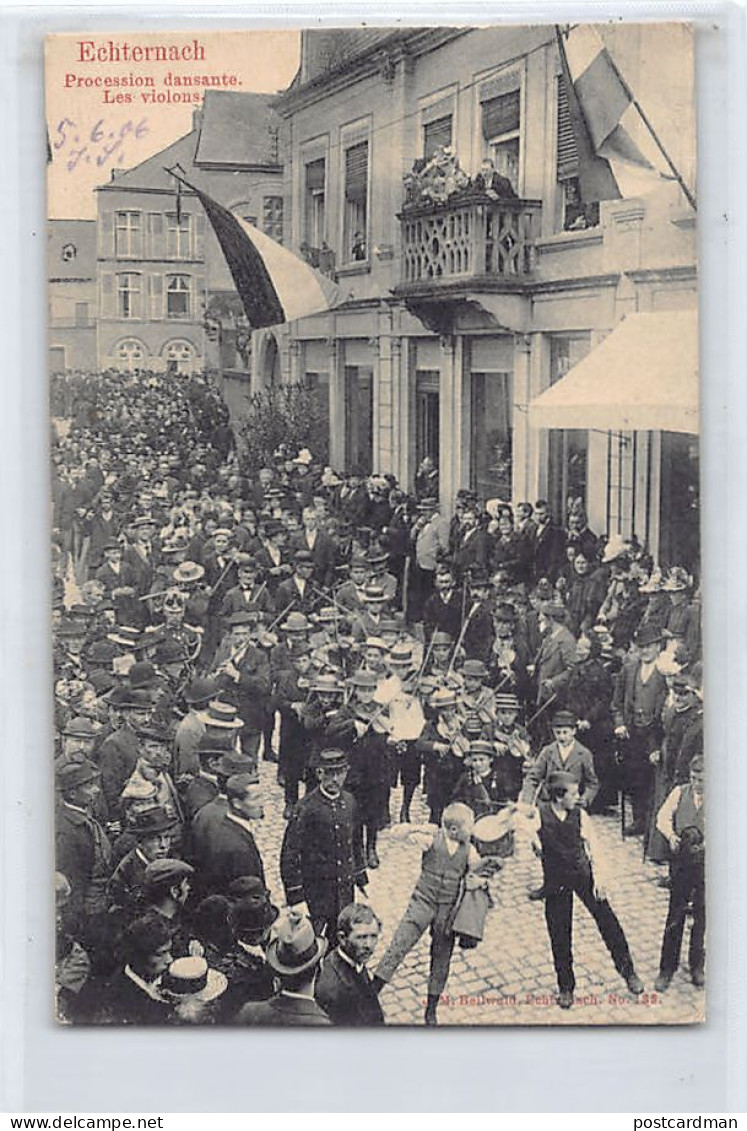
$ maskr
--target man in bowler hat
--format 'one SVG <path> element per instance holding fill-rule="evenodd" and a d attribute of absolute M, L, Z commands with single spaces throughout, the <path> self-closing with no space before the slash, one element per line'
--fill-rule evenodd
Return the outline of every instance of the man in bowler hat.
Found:
<path fill-rule="evenodd" d="M 275 924 L 276 935 L 267 948 L 267 963 L 280 981 L 280 990 L 267 1001 L 251 1002 L 243 1007 L 236 1018 L 236 1025 L 302 1026 L 330 1025 L 330 1020 L 314 998 L 314 987 L 319 965 L 328 948 L 327 939 L 317 936 L 309 918 L 291 909 Z"/>

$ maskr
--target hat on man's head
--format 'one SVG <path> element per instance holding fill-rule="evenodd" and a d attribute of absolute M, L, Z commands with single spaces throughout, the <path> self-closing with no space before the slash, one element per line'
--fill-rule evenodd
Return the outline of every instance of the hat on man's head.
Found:
<path fill-rule="evenodd" d="M 270 900 L 270 894 L 258 877 L 239 877 L 243 881 L 244 891 L 234 894 L 232 889 L 236 881 L 229 887 L 229 894 L 237 900 L 229 914 L 229 921 L 237 937 L 262 933 L 268 929 L 279 917 L 279 910 Z"/>
<path fill-rule="evenodd" d="M 132 665 L 128 673 L 128 682 L 130 687 L 137 690 L 146 689 L 151 689 L 156 685 L 158 677 L 156 670 L 153 664 L 147 661 L 139 661 Z"/>
<path fill-rule="evenodd" d="M 206 702 L 213 698 L 218 692 L 219 688 L 215 680 L 204 677 L 198 677 L 189 684 L 185 690 L 184 695 L 186 702 L 190 705 L 195 705 Z"/>
<path fill-rule="evenodd" d="M 366 560 L 369 565 L 379 565 L 388 561 L 388 555 L 386 551 L 377 546 L 370 547 L 366 556 Z"/>
<path fill-rule="evenodd" d="M 226 618 L 226 623 L 232 628 L 249 625 L 252 626 L 256 624 L 260 610 L 256 609 L 253 611 L 247 608 L 243 610 L 238 610 Z"/>
<path fill-rule="evenodd" d="M 374 690 L 379 682 L 378 677 L 375 673 L 367 669 L 361 668 L 356 671 L 349 680 L 352 687 L 363 689 Z"/>
<path fill-rule="evenodd" d="M 451 646 L 453 643 L 453 638 L 448 632 L 437 630 L 432 634 L 431 643 L 432 647 L 441 646 Z"/>
<path fill-rule="evenodd" d="M 160 989 L 170 1001 L 193 1001 L 208 1003 L 220 997 L 226 990 L 228 983 L 227 976 L 220 971 L 210 968 L 205 958 L 198 956 L 187 956 L 173 960 L 161 978 Z"/>
<path fill-rule="evenodd" d="M 478 739 L 470 742 L 469 749 L 465 759 L 468 760 L 476 756 L 486 756 L 492 759 L 495 753 L 494 745 L 488 740 Z"/>
<path fill-rule="evenodd" d="M 64 727 L 62 731 L 63 735 L 69 737 L 85 738 L 93 740 L 98 736 L 102 729 L 101 725 L 93 720 L 85 716 L 79 716 L 71 719 Z"/>
<path fill-rule="evenodd" d="M 243 721 L 239 718 L 237 709 L 234 705 L 218 700 L 212 700 L 208 705 L 207 709 L 198 713 L 198 719 L 208 727 L 226 730 L 239 730 L 244 726 Z"/>
<path fill-rule="evenodd" d="M 61 638 L 72 638 L 86 635 L 87 627 L 86 622 L 79 617 L 65 617 L 59 624 L 56 630 L 56 635 Z"/>
<path fill-rule="evenodd" d="M 569 727 L 575 728 L 577 725 L 577 718 L 574 712 L 567 710 L 559 710 L 554 713 L 551 722 L 552 728 Z"/>
<path fill-rule="evenodd" d="M 177 824 L 176 819 L 168 814 L 163 808 L 156 806 L 146 809 L 141 809 L 133 814 L 128 829 L 138 840 L 176 829 Z"/>
<path fill-rule="evenodd" d="M 479 715 L 475 712 L 470 712 L 465 717 L 462 726 L 464 732 L 468 737 L 476 739 L 483 733 L 483 722 Z"/>
<path fill-rule="evenodd" d="M 171 638 L 167 638 L 158 642 L 155 649 L 154 658 L 156 663 L 164 665 L 185 663 L 189 658 L 186 650 L 178 640 Z M 129 674 L 130 681 L 132 679 L 132 669 Z"/>
<path fill-rule="evenodd" d="M 405 641 L 401 641 L 392 645 L 389 651 L 387 659 L 388 663 L 393 666 L 406 668 L 412 666 L 413 656 L 413 649 L 411 644 Z"/>
<path fill-rule="evenodd" d="M 67 763 L 59 768 L 56 772 L 57 783 L 60 789 L 64 793 L 98 778 L 100 774 L 99 767 L 92 762 L 86 759 L 79 761 Z"/>
<path fill-rule="evenodd" d="M 257 783 L 259 780 L 255 759 L 244 754 L 239 754 L 232 750 L 227 750 L 220 762 L 216 767 L 216 771 L 223 777 L 230 777 L 241 774 L 251 774 L 256 776 Z"/>
<path fill-rule="evenodd" d="M 116 686 L 107 694 L 106 699 L 109 706 L 118 710 L 127 710 L 131 709 L 144 710 L 151 708 L 153 704 L 151 697 L 147 691 L 140 689 L 132 689 L 127 686 Z"/>
<path fill-rule="evenodd" d="M 302 633 L 310 631 L 311 625 L 307 617 L 302 612 L 293 611 L 287 615 L 282 624 L 282 630 L 287 633 Z"/>
<path fill-rule="evenodd" d="M 201 565 L 197 563 L 189 561 L 184 561 L 173 570 L 172 576 L 174 581 L 177 585 L 184 584 L 194 583 L 202 579 L 205 575 L 205 568 Z"/>
<path fill-rule="evenodd" d="M 651 644 L 662 642 L 663 634 L 662 629 L 654 624 L 645 624 L 639 628 L 635 635 L 634 642 L 638 647 L 645 647 Z"/>
<path fill-rule="evenodd" d="M 106 639 L 111 642 L 120 645 L 124 647 L 135 648 L 139 642 L 141 635 L 140 630 L 134 627 L 116 625 L 107 636 Z"/>
<path fill-rule="evenodd" d="M 103 543 L 102 550 L 104 553 L 115 550 L 122 551 L 122 544 L 115 538 L 109 538 Z"/>
<path fill-rule="evenodd" d="M 547 618 L 549 618 L 556 622 L 561 623 L 565 622 L 566 618 L 566 610 L 564 606 L 560 601 L 553 600 L 551 601 L 543 601 L 540 607 L 540 613 Z"/>
<path fill-rule="evenodd" d="M 377 585 L 368 585 L 363 589 L 362 600 L 367 604 L 386 603 L 387 597 L 383 589 Z"/>
<path fill-rule="evenodd" d="M 175 885 L 194 874 L 194 868 L 182 860 L 167 857 L 152 861 L 147 864 L 144 877 L 146 890 L 165 883 Z"/>
<path fill-rule="evenodd" d="M 293 556 L 293 560 L 296 565 L 302 564 L 313 565 L 314 561 L 312 553 L 307 549 L 297 549 Z"/>
<path fill-rule="evenodd" d="M 437 710 L 441 710 L 447 707 L 452 707 L 456 705 L 456 695 L 453 689 L 443 687 L 438 689 L 431 695 L 430 704 Z"/>
<path fill-rule="evenodd" d="M 316 936 L 310 919 L 291 910 L 279 918 L 275 926 L 276 937 L 269 944 L 266 959 L 269 966 L 280 975 L 300 975 L 314 968 L 327 952 L 329 942 L 324 938 Z"/>
<path fill-rule="evenodd" d="M 550 789 L 565 789 L 577 783 L 576 777 L 572 774 L 565 771 L 554 771 L 549 775 L 547 783 Z"/>
<path fill-rule="evenodd" d="M 315 677 L 311 690 L 318 693 L 345 695 L 345 690 L 344 683 L 337 677 L 331 673 L 321 673 Z"/>
<path fill-rule="evenodd" d="M 494 696 L 494 704 L 496 710 L 513 710 L 518 711 L 520 707 L 518 698 L 514 693 L 496 692 Z"/>
<path fill-rule="evenodd" d="M 343 750 L 335 748 L 319 750 L 315 755 L 312 755 L 311 764 L 313 769 L 322 770 L 337 770 L 346 769 L 349 764 L 348 756 Z"/>
<path fill-rule="evenodd" d="M 437 497 L 428 496 L 430 497 L 423 498 L 417 505 L 417 510 L 424 513 L 437 510 L 439 505 Z"/>
<path fill-rule="evenodd" d="M 483 661 L 476 659 L 467 659 L 463 664 L 461 670 L 461 675 L 470 678 L 486 679 L 488 675 L 488 671 Z"/>

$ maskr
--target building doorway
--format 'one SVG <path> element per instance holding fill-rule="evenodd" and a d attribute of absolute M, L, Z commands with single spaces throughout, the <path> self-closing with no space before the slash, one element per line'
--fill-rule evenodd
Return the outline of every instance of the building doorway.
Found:
<path fill-rule="evenodd" d="M 663 567 L 681 565 L 696 576 L 700 576 L 700 508 L 699 501 L 700 487 L 699 444 L 697 436 L 665 432 L 661 433 L 661 476 L 659 562 Z"/>
<path fill-rule="evenodd" d="M 497 498 L 508 502 L 511 498 L 512 466 L 512 439 L 513 375 L 509 372 L 472 372 L 470 382 L 470 411 L 471 415 L 470 486 L 482 500 Z"/>
<path fill-rule="evenodd" d="M 436 370 L 418 370 L 416 374 L 415 407 L 415 439 L 416 471 L 426 457 L 430 457 L 435 468 L 439 469 L 440 439 L 440 372 Z"/>
<path fill-rule="evenodd" d="M 366 476 L 371 474 L 373 457 L 373 369 L 359 366 L 345 366 L 345 438 L 346 470 Z"/>

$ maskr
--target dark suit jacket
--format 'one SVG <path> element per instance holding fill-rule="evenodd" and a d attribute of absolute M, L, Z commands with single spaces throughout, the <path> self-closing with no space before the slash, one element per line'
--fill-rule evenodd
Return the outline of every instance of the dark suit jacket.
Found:
<path fill-rule="evenodd" d="M 551 688 L 550 694 L 556 693 L 561 698 L 576 659 L 576 646 L 574 638 L 568 628 L 561 624 L 556 623 L 548 634 L 543 637 L 536 665 L 537 686 L 541 690 L 543 682 L 549 683 Z M 543 691 L 542 699 L 547 697 Z"/>
<path fill-rule="evenodd" d="M 335 1025 L 359 1026 L 384 1024 L 384 1015 L 377 995 L 372 989 L 370 977 L 359 973 L 335 950 L 324 959 L 315 987 L 315 999 Z"/>
<path fill-rule="evenodd" d="M 112 980 L 103 992 L 100 1007 L 100 1016 L 96 1019 L 101 1022 L 113 1024 L 148 1025 L 164 1025 L 171 1011 L 170 1005 L 153 999 L 133 982 L 122 969 Z"/>
<path fill-rule="evenodd" d="M 579 786 L 579 792 L 587 807 L 592 803 L 599 789 L 599 783 L 595 770 L 591 752 L 575 739 L 573 745 L 567 758 L 563 761 L 560 755 L 557 742 L 552 742 L 543 748 L 527 772 L 522 793 L 522 799 L 532 803 L 536 789 L 541 783 L 545 784 L 553 773 L 562 771 L 573 775 Z"/>
<path fill-rule="evenodd" d="M 641 664 L 640 658 L 636 658 L 627 661 L 619 672 L 615 685 L 612 708 L 615 727 L 624 725 L 630 728 L 633 724 L 634 700 L 635 684 Z M 651 690 L 655 697 L 654 716 L 659 726 L 663 707 L 667 696 L 667 687 L 666 680 L 659 670 L 655 669 L 649 678 L 652 682 Z"/>
<path fill-rule="evenodd" d="M 275 609 L 275 603 L 265 584 L 264 588 L 261 584 L 254 587 L 249 601 L 244 590 L 238 585 L 228 590 L 222 600 L 220 611 L 220 616 L 226 618 L 237 612 L 252 611 L 257 611 L 271 616 Z"/>
<path fill-rule="evenodd" d="M 490 564 L 493 540 L 486 530 L 478 528 L 469 532 L 468 536 L 463 534 L 457 539 L 453 555 L 453 566 L 456 578 L 461 580 L 469 569 L 477 567 L 486 572 L 488 571 Z"/>
<path fill-rule="evenodd" d="M 314 564 L 314 572 L 313 579 L 316 585 L 329 588 L 335 581 L 335 568 L 337 561 L 337 549 L 334 539 L 324 531 L 317 530 L 314 547 L 311 552 Z M 308 545 L 304 532 L 292 538 L 289 549 L 293 552 L 300 550 L 308 550 Z"/>
<path fill-rule="evenodd" d="M 533 554 L 533 578 L 535 582 L 544 576 L 554 583 L 565 563 L 565 533 L 551 522 L 543 527 L 538 527 L 532 544 Z"/>
<path fill-rule="evenodd" d="M 306 586 L 302 598 L 292 577 L 279 583 L 276 593 L 276 607 L 278 615 L 293 602 L 293 611 L 302 612 L 307 615 L 314 611 L 320 600 L 315 588 L 319 584 L 314 577 Z"/>
<path fill-rule="evenodd" d="M 307 1026 L 330 1025 L 330 1020 L 319 1005 L 311 999 L 286 996 L 282 991 L 267 1001 L 263 1002 L 249 1003 L 242 1008 L 236 1018 L 236 1024 L 245 1025 L 296 1026 Z"/>
<path fill-rule="evenodd" d="M 225 893 L 231 881 L 241 876 L 258 876 L 264 883 L 264 867 L 252 833 L 235 821 L 226 813 L 221 820 L 203 826 L 200 838 L 193 841 L 195 864 L 200 874 L 200 887 L 209 892 Z"/>

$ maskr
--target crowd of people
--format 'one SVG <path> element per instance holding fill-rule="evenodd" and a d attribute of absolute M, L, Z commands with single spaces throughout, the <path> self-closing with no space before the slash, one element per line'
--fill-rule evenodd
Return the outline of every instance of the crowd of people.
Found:
<path fill-rule="evenodd" d="M 71 1023 L 383 1024 L 386 987 L 426 928 L 432 936 L 425 1022 L 434 1025 L 454 946 L 478 945 L 490 904 L 489 883 L 505 865 L 522 821 L 545 877 L 526 897 L 543 901 L 561 1008 L 573 1005 L 572 909 L 574 891 L 589 910 L 630 993 L 642 991 L 623 929 L 609 902 L 593 827 L 600 814 L 620 813 L 623 836 L 638 838 L 671 894 L 656 988 L 665 992 L 678 967 L 687 915 L 693 914 L 688 966 L 695 986 L 704 979 L 704 851 L 700 611 L 695 581 L 680 564 L 661 570 L 637 540 L 592 533 L 579 499 L 556 522 L 546 501 L 479 500 L 470 490 L 459 490 L 450 520 L 441 512 L 436 469 L 424 464 L 409 495 L 391 475 L 347 475 L 317 462 L 311 451 L 278 449 L 255 474 L 242 465 L 224 402 L 208 379 L 171 374 L 111 373 L 61 375 L 53 384 L 54 664 L 58 1014 Z M 369 873 L 382 865 L 384 828 L 423 852 L 421 874 L 389 947 L 369 974 L 382 925 L 368 898 Z M 284 833 L 278 861 L 263 860 L 255 836 L 271 791 L 282 791 Z M 278 866 L 283 891 L 272 892 L 265 877 Z"/>

